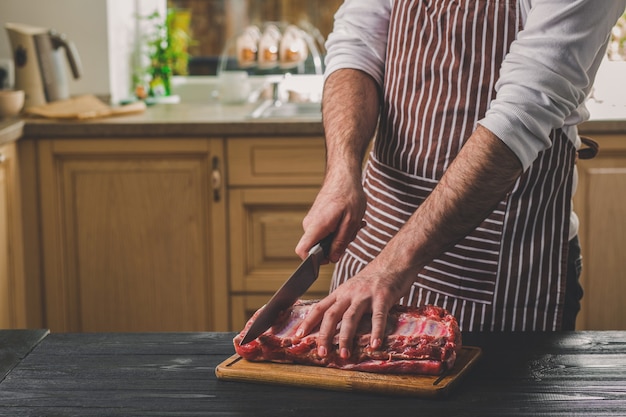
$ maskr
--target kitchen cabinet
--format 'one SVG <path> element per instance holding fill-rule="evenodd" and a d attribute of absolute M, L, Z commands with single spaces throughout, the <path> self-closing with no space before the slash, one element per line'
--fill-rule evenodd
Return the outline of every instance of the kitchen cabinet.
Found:
<path fill-rule="evenodd" d="M 325 150 L 323 137 L 239 138 L 234 137 L 227 140 L 228 194 L 229 198 L 230 280 L 231 315 L 233 329 L 241 329 L 252 313 L 262 306 L 299 265 L 300 260 L 293 251 L 302 234 L 302 220 L 308 211 L 316 196 L 323 179 L 324 171 Z M 319 277 L 303 298 L 320 298 L 328 293 L 333 266 L 322 266 Z"/>
<path fill-rule="evenodd" d="M 29 299 L 30 326 L 50 328 L 53 332 L 238 330 L 296 268 L 300 261 L 293 250 L 302 233 L 301 222 L 318 192 L 324 173 L 324 142 L 321 136 L 300 137 L 258 138 L 235 137 L 206 139 L 154 138 L 130 138 L 24 139 L 23 145 L 32 148 L 27 154 L 34 161 L 36 177 L 27 180 L 28 206 L 39 207 L 28 214 L 29 224 L 40 224 L 40 228 L 29 233 L 26 246 L 32 248 Z M 304 298 L 319 298 L 328 293 L 332 267 L 324 265 L 318 280 Z"/>
<path fill-rule="evenodd" d="M 19 170 L 17 154 L 17 147 L 15 141 L 0 146 L 0 328 L 14 328 L 25 327 L 25 308 L 24 263 L 22 232 L 21 203 L 19 180 Z"/>
<path fill-rule="evenodd" d="M 226 212 L 221 170 L 224 164 L 223 140 L 219 139 L 84 138 L 36 140 L 38 155 L 43 286 L 44 326 L 56 332 L 157 331 L 200 331 L 229 329 L 228 314 L 226 255 Z"/>
<path fill-rule="evenodd" d="M 579 184 L 574 197 L 574 207 L 580 219 L 580 236 L 583 259 L 583 269 L 581 280 L 584 291 L 582 306 L 577 325 L 581 329 L 607 330 L 612 329 L 626 329 L 626 314 L 624 310 L 624 295 L 626 291 L 626 272 L 624 254 L 626 246 L 626 137 L 622 134 L 598 134 L 583 132 L 600 143 L 600 151 L 594 159 L 578 161 Z"/>

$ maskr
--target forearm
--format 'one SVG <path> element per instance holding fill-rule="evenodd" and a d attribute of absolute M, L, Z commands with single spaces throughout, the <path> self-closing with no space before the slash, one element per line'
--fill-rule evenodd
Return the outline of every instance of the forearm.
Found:
<path fill-rule="evenodd" d="M 331 74 L 326 80 L 322 105 L 323 123 L 325 131 L 327 152 L 326 158 L 327 174 L 327 180 L 348 175 L 352 178 L 360 178 L 363 160 L 369 143 L 373 136 L 377 125 L 380 103 L 378 86 L 372 77 L 361 71 L 350 69 L 341 69 Z"/>
<path fill-rule="evenodd" d="M 302 258 L 306 257 L 310 248 L 318 241 L 332 233 L 334 237 L 329 256 L 330 262 L 337 262 L 362 225 L 362 220 L 365 209 L 365 197 L 361 182 L 362 164 L 369 143 L 376 129 L 379 107 L 378 84 L 367 74 L 358 70 L 343 69 L 333 72 L 326 80 L 322 108 L 327 150 L 326 161 L 326 173 L 322 187 L 313 205 L 303 220 L 304 233 L 296 248 L 296 253 Z"/>
<path fill-rule="evenodd" d="M 479 127 L 470 138 L 431 194 L 418 209 L 400 231 L 389 243 L 379 258 L 390 271 L 394 271 L 408 280 L 421 270 L 424 266 L 458 242 L 482 222 L 511 189 L 522 170 L 519 160 L 509 148 L 486 128 Z"/>

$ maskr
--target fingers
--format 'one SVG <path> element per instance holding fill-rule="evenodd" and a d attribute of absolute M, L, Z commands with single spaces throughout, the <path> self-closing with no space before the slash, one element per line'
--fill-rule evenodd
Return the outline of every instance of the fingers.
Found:
<path fill-rule="evenodd" d="M 321 357 L 326 357 L 334 347 L 334 340 L 339 324 L 338 343 L 338 354 L 343 359 L 347 359 L 352 355 L 353 342 L 363 315 L 369 310 L 369 303 L 350 303 L 347 299 L 343 302 L 335 299 L 331 300 L 330 296 L 315 305 L 307 315 L 296 332 L 296 337 L 301 338 L 319 325 L 317 337 L 317 354 Z M 375 343 L 369 342 L 375 349 L 379 348 L 382 344 L 387 314 L 384 309 L 380 312 L 372 315 L 372 339 Z"/>
<path fill-rule="evenodd" d="M 339 227 L 332 242 L 328 258 L 329 262 L 336 263 L 344 253 L 347 247 L 355 238 L 359 230 L 365 226 L 365 222 L 361 221 L 356 228 L 348 224 L 344 225 L 344 221 Z M 310 249 L 323 238 L 334 232 L 334 229 L 324 234 L 325 228 L 316 229 L 308 228 L 303 234 L 295 249 L 296 254 L 302 259 L 306 258 Z"/>
<path fill-rule="evenodd" d="M 300 338 L 309 333 L 319 325 L 318 333 L 316 337 L 318 355 L 323 358 L 338 348 L 337 352 L 342 359 L 347 359 L 351 357 L 355 337 L 361 321 L 366 313 L 371 313 L 371 332 L 369 344 L 372 349 L 380 349 L 385 336 L 385 330 L 387 323 L 389 309 L 397 300 L 394 293 L 389 291 L 388 285 L 381 283 L 379 270 L 370 271 L 362 270 L 359 274 L 341 285 L 336 290 L 313 306 L 297 330 L 296 337 Z"/>
<path fill-rule="evenodd" d="M 314 234 L 313 229 L 306 229 L 295 248 L 296 253 L 301 259 L 305 259 L 308 255 L 309 250 L 316 244 L 319 239 L 317 239 L 317 233 Z"/>
<path fill-rule="evenodd" d="M 341 325 L 339 333 L 339 354 L 342 359 L 348 359 L 350 356 L 353 343 L 359 324 L 366 308 L 363 304 L 358 305 L 352 305 L 345 311 L 341 319 Z"/>
<path fill-rule="evenodd" d="M 382 345 L 382 340 L 384 339 L 386 324 L 387 324 L 388 308 L 378 303 L 372 307 L 372 327 L 370 339 L 370 345 L 374 350 L 379 349 Z"/>
<path fill-rule="evenodd" d="M 366 223 L 362 220 L 355 222 L 346 216 L 343 219 L 338 229 L 335 234 L 329 255 L 329 261 L 333 263 L 338 262 L 348 246 L 356 237 L 360 229 L 364 227 Z"/>
<path fill-rule="evenodd" d="M 351 342 L 356 332 L 356 327 L 360 318 L 353 315 L 356 320 L 356 324 L 344 314 L 349 307 L 349 303 L 342 303 L 336 300 L 331 294 L 327 297 L 316 304 L 307 315 L 299 327 L 296 332 L 296 337 L 302 337 L 307 334 L 319 324 L 319 328 L 317 336 L 317 352 L 320 357 L 326 357 L 332 348 L 334 350 L 333 341 L 337 332 L 337 327 L 340 321 L 341 323 L 339 350 L 341 357 L 348 358 L 351 347 Z"/>
<path fill-rule="evenodd" d="M 333 346 L 333 341 L 334 337 L 337 332 L 337 326 L 340 322 L 338 338 L 338 348 L 339 356 L 343 359 L 347 359 L 351 357 L 354 339 L 363 316 L 367 312 L 368 308 L 366 303 L 346 305 L 335 303 L 324 314 L 317 339 L 318 353 L 319 357 L 325 357 Z M 370 341 L 370 345 L 373 349 L 377 349 L 381 347 L 385 329 L 387 317 L 387 311 L 383 309 L 372 314 L 372 331 Z"/>
<path fill-rule="evenodd" d="M 296 337 L 300 338 L 308 334 L 321 322 L 328 307 L 329 307 L 334 303 L 334 298 L 331 294 L 313 306 L 300 325 L 296 331 Z"/>
<path fill-rule="evenodd" d="M 302 225 L 304 230 L 303 234 L 298 243 L 295 250 L 297 254 L 301 259 L 305 259 L 308 255 L 310 249 L 321 240 L 335 231 L 338 227 L 339 223 L 339 219 L 333 220 L 334 216 L 331 214 L 317 212 L 314 206 L 305 217 L 303 220 Z M 323 219 L 323 222 L 318 221 L 318 219 Z"/>
<path fill-rule="evenodd" d="M 350 242 L 355 238 L 357 233 L 364 225 L 363 217 L 365 212 L 366 197 L 362 190 L 346 189 L 337 185 L 331 184 L 322 188 L 302 223 L 304 233 L 296 247 L 296 252 L 300 258 L 304 259 L 312 247 L 323 238 L 333 233 L 335 237 L 331 246 L 329 261 L 337 262 Z"/>
<path fill-rule="evenodd" d="M 337 324 L 341 321 L 342 311 L 341 305 L 337 304 L 333 304 L 325 313 L 321 323 L 317 340 L 317 346 L 318 344 L 317 352 L 320 357 L 326 357 L 328 353 L 333 347 L 333 342 L 337 329 Z"/>

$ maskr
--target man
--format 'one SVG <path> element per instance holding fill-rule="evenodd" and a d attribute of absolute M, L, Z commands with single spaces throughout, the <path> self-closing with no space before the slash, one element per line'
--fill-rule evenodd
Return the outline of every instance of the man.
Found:
<path fill-rule="evenodd" d="M 581 295 L 574 264 L 580 263 L 576 219 L 570 204 L 575 185 L 576 150 L 581 146 L 575 126 L 590 116 L 583 105 L 605 51 L 610 30 L 626 7 L 626 1 L 568 0 L 431 0 L 347 0 L 337 11 L 333 33 L 328 38 L 323 110 L 327 147 L 327 169 L 323 186 L 303 223 L 304 233 L 295 250 L 302 258 L 319 239 L 334 233 L 330 262 L 337 262 L 330 295 L 320 301 L 298 330 L 302 336 L 319 324 L 318 354 L 325 357 L 338 327 L 340 356 L 348 357 L 358 321 L 365 314 L 372 314 L 371 346 L 380 347 L 389 308 L 396 302 L 411 305 L 438 304 L 455 315 L 464 331 L 545 330 L 572 329 Z M 362 177 L 362 162 L 374 132 L 377 136 Z"/>

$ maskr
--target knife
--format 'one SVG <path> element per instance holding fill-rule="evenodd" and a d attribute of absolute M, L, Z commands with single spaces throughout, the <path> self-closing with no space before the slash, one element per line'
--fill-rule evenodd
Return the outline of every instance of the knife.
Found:
<path fill-rule="evenodd" d="M 240 345 L 247 344 L 262 334 L 272 326 L 281 312 L 293 305 L 308 289 L 318 277 L 321 263 L 328 258 L 329 253 L 334 234 L 331 234 L 323 239 L 311 248 L 307 257 L 290 277 L 284 283 L 277 291 L 266 305 L 262 309 L 257 317 L 248 330 L 244 338 L 240 341 Z"/>

